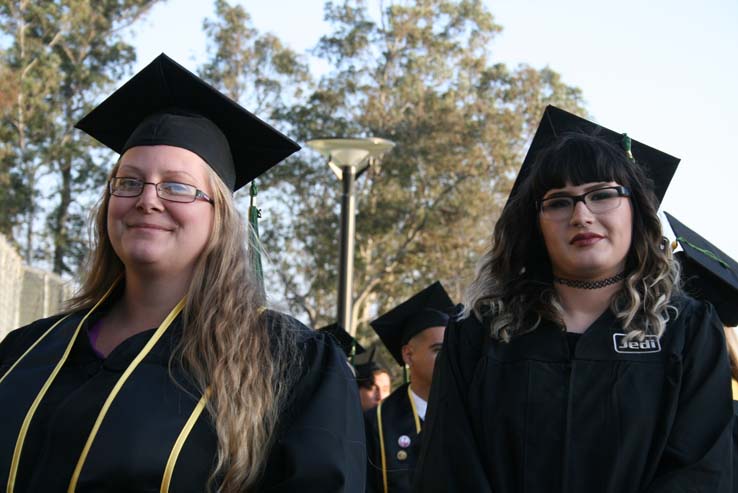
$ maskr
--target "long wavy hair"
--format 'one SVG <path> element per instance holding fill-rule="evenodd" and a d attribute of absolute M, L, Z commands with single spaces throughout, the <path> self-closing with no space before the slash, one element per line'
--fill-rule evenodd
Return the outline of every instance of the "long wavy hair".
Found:
<path fill-rule="evenodd" d="M 208 242 L 196 265 L 186 296 L 186 303 L 182 313 L 182 336 L 170 362 L 181 364 L 201 392 L 210 387 L 211 393 L 207 408 L 213 420 L 218 438 L 218 450 L 208 489 L 217 482 L 219 492 L 228 493 L 252 491 L 263 469 L 276 430 L 279 413 L 284 404 L 295 373 L 294 366 L 301 364 L 295 333 L 287 319 L 282 323 L 266 324 L 264 295 L 256 283 L 248 261 L 246 228 L 235 206 L 231 192 L 217 175 L 208 167 L 208 173 L 214 201 L 214 226 Z M 107 214 L 110 195 L 106 189 L 95 213 L 92 249 L 88 267 L 78 295 L 69 302 L 68 309 L 88 309 L 120 278 L 125 278 L 125 268 L 113 249 L 108 236 Z M 112 178 L 118 169 L 117 164 L 111 174 Z"/>
<path fill-rule="evenodd" d="M 475 278 L 466 291 L 465 315 L 472 312 L 487 325 L 493 338 L 508 342 L 512 337 L 534 330 L 542 320 L 549 320 L 563 326 L 563 309 L 553 288 L 552 269 L 539 224 L 539 216 L 536 204 L 549 189 L 595 182 L 616 182 L 630 189 L 633 212 L 632 241 L 626 260 L 627 275 L 622 288 L 611 300 L 611 307 L 630 339 L 653 335 L 662 336 L 671 314 L 678 314 L 670 301 L 679 288 L 679 269 L 663 237 L 652 183 L 640 167 L 629 160 L 623 150 L 594 135 L 572 133 L 563 135 L 538 154 L 529 174 L 505 206 L 495 226 L 491 247 L 480 260 Z"/>

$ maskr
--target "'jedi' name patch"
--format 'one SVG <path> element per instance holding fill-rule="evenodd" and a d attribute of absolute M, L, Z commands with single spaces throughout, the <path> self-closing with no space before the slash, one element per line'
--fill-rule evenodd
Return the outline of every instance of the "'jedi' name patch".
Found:
<path fill-rule="evenodd" d="M 652 335 L 646 336 L 643 341 L 633 340 L 628 341 L 626 338 L 626 334 L 618 333 L 614 333 L 613 338 L 614 348 L 617 353 L 653 353 L 661 351 L 660 342 L 659 337 Z"/>

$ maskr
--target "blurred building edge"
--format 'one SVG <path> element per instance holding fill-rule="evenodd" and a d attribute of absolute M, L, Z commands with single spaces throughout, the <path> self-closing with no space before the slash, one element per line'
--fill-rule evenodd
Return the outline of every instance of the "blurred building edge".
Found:
<path fill-rule="evenodd" d="M 56 274 L 24 265 L 20 256 L 6 239 L 0 234 L 0 341 L 10 331 L 38 319 L 58 313 L 62 308 L 63 302 L 71 297 L 73 293 L 73 286 L 70 281 L 66 281 Z"/>

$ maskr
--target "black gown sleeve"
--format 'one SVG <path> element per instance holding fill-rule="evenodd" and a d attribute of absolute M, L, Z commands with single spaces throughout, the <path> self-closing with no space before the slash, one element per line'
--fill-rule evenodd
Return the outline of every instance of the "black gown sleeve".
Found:
<path fill-rule="evenodd" d="M 436 362 L 425 423 L 423 428 L 420 457 L 413 478 L 413 491 L 417 493 L 442 493 L 465 492 L 488 493 L 492 492 L 486 475 L 473 429 L 465 393 L 479 359 L 485 338 L 484 329 L 473 317 L 462 321 L 451 322 L 445 333 L 443 347 Z"/>
<path fill-rule="evenodd" d="M 262 480 L 257 491 L 273 493 L 364 493 L 366 456 L 363 420 L 357 386 L 344 356 L 332 340 L 302 326 L 306 334 L 302 343 L 302 370 L 299 378 L 294 385 L 287 407 L 280 418 L 278 436 L 270 453 Z"/>
<path fill-rule="evenodd" d="M 364 422 L 366 434 L 367 462 L 366 493 L 381 493 L 384 491 L 381 477 L 381 464 L 380 447 L 378 441 L 377 410 L 376 407 L 364 413 Z"/>
<path fill-rule="evenodd" d="M 35 342 L 50 328 L 66 314 L 60 314 L 44 319 L 40 319 L 25 326 L 11 331 L 0 342 L 0 378 L 2 378 L 10 367 L 22 356 L 31 345 Z"/>
<path fill-rule="evenodd" d="M 738 401 L 733 401 L 734 412 L 733 435 L 733 451 L 732 449 L 733 457 L 733 492 L 738 492 Z"/>
<path fill-rule="evenodd" d="M 723 327 L 712 306 L 692 301 L 691 306 L 672 323 L 688 323 L 682 361 L 683 366 L 681 391 L 667 443 L 660 460 L 656 476 L 646 493 L 710 492 L 727 493 L 732 491 L 732 443 L 733 411 L 730 391 L 731 379 Z"/>

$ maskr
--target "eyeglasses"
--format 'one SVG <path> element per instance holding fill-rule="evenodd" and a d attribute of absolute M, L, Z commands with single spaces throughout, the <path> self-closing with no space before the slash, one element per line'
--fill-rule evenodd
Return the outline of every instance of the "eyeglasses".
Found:
<path fill-rule="evenodd" d="M 158 183 L 146 182 L 136 178 L 126 177 L 114 177 L 109 182 L 109 190 L 112 195 L 119 197 L 136 197 L 142 194 L 145 185 L 154 185 L 157 193 L 158 197 L 164 200 L 180 203 L 191 203 L 197 200 L 202 200 L 214 205 L 214 201 L 206 194 L 192 185 L 176 182 L 160 182 Z"/>
<path fill-rule="evenodd" d="M 556 196 L 541 200 L 538 204 L 538 208 L 542 218 L 557 221 L 568 220 L 572 215 L 577 202 L 583 202 L 592 214 L 596 214 L 603 213 L 617 208 L 622 202 L 621 197 L 631 197 L 631 192 L 627 187 L 621 186 L 615 186 L 611 187 L 605 187 L 589 191 L 583 194 L 575 196 Z"/>

